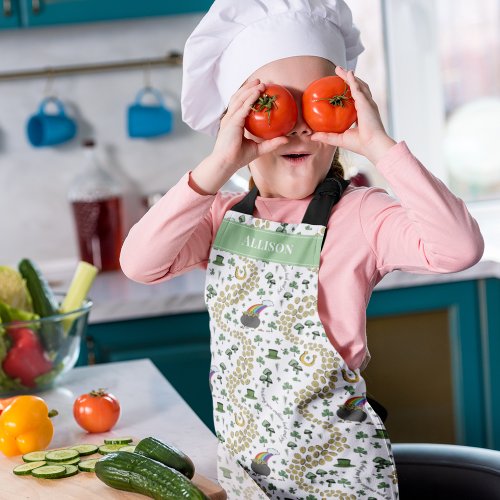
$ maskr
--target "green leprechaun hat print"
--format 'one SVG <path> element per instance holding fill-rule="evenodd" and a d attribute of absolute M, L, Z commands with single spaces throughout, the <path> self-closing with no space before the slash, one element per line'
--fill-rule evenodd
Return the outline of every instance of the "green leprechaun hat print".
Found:
<path fill-rule="evenodd" d="M 334 467 L 348 468 L 349 467 L 355 467 L 355 465 L 351 464 L 351 460 L 346 458 L 337 458 L 337 464 L 334 464 Z"/>
<path fill-rule="evenodd" d="M 215 259 L 211 262 L 215 265 L 223 266 L 225 265 L 223 261 L 224 260 L 224 256 L 223 255 L 217 254 Z"/>
<path fill-rule="evenodd" d="M 242 315 L 240 319 L 241 323 L 245 326 L 251 328 L 256 328 L 260 325 L 260 321 L 259 317 L 260 313 L 268 307 L 274 304 L 270 301 L 266 300 L 261 303 L 250 306 Z"/>

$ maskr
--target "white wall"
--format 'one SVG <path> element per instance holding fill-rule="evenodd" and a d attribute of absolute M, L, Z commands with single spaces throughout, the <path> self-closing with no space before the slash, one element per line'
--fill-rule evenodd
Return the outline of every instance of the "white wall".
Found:
<path fill-rule="evenodd" d="M 43 97 L 47 82 L 45 78 L 0 82 L 0 264 L 15 264 L 23 257 L 29 257 L 41 262 L 56 260 L 73 260 L 78 257 L 72 217 L 66 197 L 69 184 L 83 164 L 81 141 L 84 137 L 94 136 L 100 149 L 100 158 L 121 178 L 126 190 L 126 225 L 127 229 L 141 214 L 140 195 L 156 191 L 166 191 L 188 170 L 193 168 L 211 150 L 212 138 L 191 131 L 181 120 L 179 103 L 182 72 L 180 67 L 163 67 L 151 69 L 152 84 L 168 96 L 167 102 L 176 112 L 175 131 L 168 136 L 148 141 L 127 139 L 125 124 L 126 108 L 143 85 L 144 71 L 132 70 L 58 77 L 53 82 L 53 91 L 66 105 L 69 113 L 77 117 L 80 128 L 77 139 L 56 148 L 33 148 L 27 141 L 25 127 L 28 117 L 36 111 Z M 0 32 L 0 72 L 73 64 L 79 64 L 164 56 L 170 50 L 183 51 L 185 40 L 202 16 L 197 14 L 149 19 Z"/>

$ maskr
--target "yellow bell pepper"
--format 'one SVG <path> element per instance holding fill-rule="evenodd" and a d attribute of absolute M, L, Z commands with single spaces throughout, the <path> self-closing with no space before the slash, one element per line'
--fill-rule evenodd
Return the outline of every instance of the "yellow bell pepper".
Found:
<path fill-rule="evenodd" d="M 45 449 L 50 443 L 52 439 L 54 431 L 53 425 L 50 418 L 58 413 L 54 410 L 49 411 L 47 406 L 43 399 L 36 396 L 25 395 L 27 396 L 19 396 L 4 410 L 0 416 L 0 450 L 7 456 L 13 456 L 39 450 Z"/>

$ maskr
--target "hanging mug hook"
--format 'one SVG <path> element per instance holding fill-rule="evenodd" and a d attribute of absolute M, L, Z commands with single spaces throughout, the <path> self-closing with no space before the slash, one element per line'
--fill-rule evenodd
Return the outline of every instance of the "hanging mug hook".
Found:
<path fill-rule="evenodd" d="M 47 78 L 44 91 L 44 97 L 56 97 L 54 92 L 53 91 L 54 73 L 53 69 L 49 67 L 48 69 L 47 67 Z"/>
<path fill-rule="evenodd" d="M 151 77 L 151 62 L 152 61 L 148 60 L 145 66 L 144 71 L 144 86 L 147 90 L 148 89 L 152 88 Z"/>

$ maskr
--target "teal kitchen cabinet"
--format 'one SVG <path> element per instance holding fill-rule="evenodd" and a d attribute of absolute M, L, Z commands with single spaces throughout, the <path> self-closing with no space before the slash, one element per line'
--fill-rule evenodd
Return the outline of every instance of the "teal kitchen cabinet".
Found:
<path fill-rule="evenodd" d="M 374 291 L 367 309 L 367 339 L 372 359 L 363 374 L 367 382 L 368 394 L 388 408 L 389 417 L 386 423 L 389 434 L 394 442 L 439 442 L 460 444 L 500 450 L 500 302 L 500 279 L 489 278 Z"/>
<path fill-rule="evenodd" d="M 20 27 L 21 21 L 18 0 L 1 0 L 0 23 L 0 29 L 16 28 Z"/>
<path fill-rule="evenodd" d="M 78 365 L 112 362 L 136 359 L 149 358 L 209 428 L 213 431 L 212 404 L 209 383 L 210 355 L 210 338 L 208 314 L 204 312 L 199 313 L 172 315 L 96 324 L 89 324 L 87 332 L 87 337 L 82 345 Z"/>
<path fill-rule="evenodd" d="M 187 0 L 183 1 L 163 0 L 147 0 L 143 1 L 127 0 L 118 1 L 110 0 L 10 0 L 14 13 L 18 15 L 18 21 L 15 20 L 15 15 L 10 17 L 3 17 L 0 28 L 15 27 L 32 27 L 115 20 L 120 19 L 160 16 L 200 12 L 206 12 L 212 4 L 212 0 Z M 2 0 L 4 6 L 9 3 L 9 0 Z"/>

